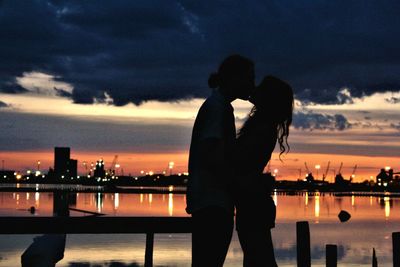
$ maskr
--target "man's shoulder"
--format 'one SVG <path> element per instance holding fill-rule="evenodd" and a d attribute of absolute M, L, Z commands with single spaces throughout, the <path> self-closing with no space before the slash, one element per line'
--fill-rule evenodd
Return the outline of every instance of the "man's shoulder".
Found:
<path fill-rule="evenodd" d="M 215 115 L 221 113 L 221 112 L 223 109 L 223 105 L 222 105 L 216 101 L 212 97 L 208 97 L 203 103 L 200 108 L 198 114 L 207 115 L 207 116 L 210 115 L 214 114 Z"/>

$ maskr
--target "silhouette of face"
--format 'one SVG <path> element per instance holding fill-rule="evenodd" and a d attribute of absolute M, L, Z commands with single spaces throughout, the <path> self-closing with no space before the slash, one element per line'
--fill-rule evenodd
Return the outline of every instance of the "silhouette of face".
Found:
<path fill-rule="evenodd" d="M 235 97 L 236 97 L 243 100 L 249 100 L 249 96 L 252 94 L 255 89 L 255 76 L 254 67 L 250 67 L 246 72 L 243 72 L 243 75 L 237 78 L 235 85 L 235 90 L 236 94 Z"/>

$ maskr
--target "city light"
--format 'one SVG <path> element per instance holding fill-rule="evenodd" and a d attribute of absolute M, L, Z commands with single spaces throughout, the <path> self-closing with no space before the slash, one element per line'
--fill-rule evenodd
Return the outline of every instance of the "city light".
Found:
<path fill-rule="evenodd" d="M 173 161 L 170 161 L 168 165 L 169 171 L 170 171 L 170 175 L 172 175 L 172 171 L 175 164 Z"/>

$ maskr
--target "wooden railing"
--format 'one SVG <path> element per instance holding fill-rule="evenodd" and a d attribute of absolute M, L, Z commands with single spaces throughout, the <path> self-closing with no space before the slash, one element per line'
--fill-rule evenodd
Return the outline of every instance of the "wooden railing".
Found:
<path fill-rule="evenodd" d="M 191 218 L 187 217 L 94 217 L 88 216 L 86 217 L 0 217 L 0 234 L 97 234 L 116 234 L 114 233 L 146 234 L 145 263 L 145 267 L 149 267 L 153 266 L 153 255 L 154 233 L 192 233 Z"/>
<path fill-rule="evenodd" d="M 88 217 L 0 217 L 0 234 L 100 234 L 128 233 L 133 234 L 146 234 L 145 267 L 149 267 L 153 266 L 153 255 L 154 233 L 192 233 L 192 223 L 190 217 Z M 311 267 L 310 239 L 310 233 L 308 221 L 296 222 L 297 263 L 297 267 Z M 337 267 L 337 245 L 333 244 L 326 244 L 326 267 Z M 400 267 L 400 232 L 392 233 L 393 249 L 393 267 Z M 372 259 L 372 266 L 377 266 L 377 263 L 374 252 Z"/>

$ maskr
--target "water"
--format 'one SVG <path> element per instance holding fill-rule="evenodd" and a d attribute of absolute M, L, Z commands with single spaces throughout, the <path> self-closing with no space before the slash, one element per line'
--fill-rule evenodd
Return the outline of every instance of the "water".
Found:
<path fill-rule="evenodd" d="M 295 230 L 295 221 L 306 220 L 310 222 L 312 262 L 313 266 L 325 266 L 325 244 L 338 244 L 338 266 L 371 266 L 372 247 L 376 248 L 379 266 L 392 266 L 391 232 L 400 231 L 400 198 L 387 197 L 368 197 L 322 195 L 310 196 L 308 194 L 293 196 L 274 194 L 274 200 L 277 205 L 277 225 L 273 232 L 274 243 L 278 266 L 294 266 L 296 261 Z M 67 235 L 65 258 L 56 266 L 142 266 L 144 262 L 145 235 L 135 234 L 114 234 L 110 235 Z M 77 193 L 72 207 L 80 209 L 104 213 L 108 216 L 188 216 L 185 212 L 185 194 L 138 194 L 104 193 Z M 0 216 L 50 216 L 52 215 L 53 193 L 0 192 Z M 155 266 L 190 266 L 191 250 L 191 240 L 189 234 L 155 234 L 154 262 Z M 0 266 L 20 266 L 20 256 L 30 244 L 34 235 L 2 235 L 0 241 Z M 235 233 L 227 257 L 225 266 L 241 266 L 242 253 Z M 342 209 L 347 211 L 353 216 L 347 223 L 340 223 L 337 215 Z M 37 211 L 36 215 L 31 215 L 27 209 L 33 205 Z M 77 212 L 71 212 L 71 216 L 84 216 L 84 214 Z"/>

